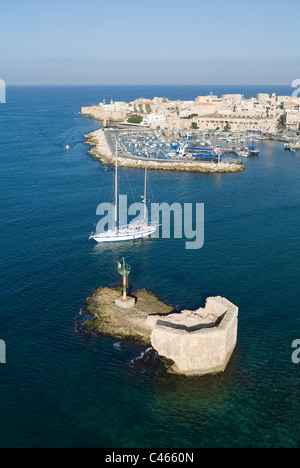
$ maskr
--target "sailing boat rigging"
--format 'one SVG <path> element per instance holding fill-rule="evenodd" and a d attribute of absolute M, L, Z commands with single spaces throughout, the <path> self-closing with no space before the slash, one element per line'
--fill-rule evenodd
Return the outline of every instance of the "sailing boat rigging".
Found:
<path fill-rule="evenodd" d="M 118 184 L 118 147 L 116 141 L 116 151 L 115 174 L 115 194 L 114 217 L 113 229 L 102 233 L 93 234 L 89 237 L 99 243 L 103 243 L 123 241 L 133 240 L 148 237 L 156 232 L 157 228 L 157 223 L 152 223 L 147 220 L 147 167 L 145 170 L 145 179 L 144 196 L 142 197 L 144 205 L 144 218 L 125 226 L 120 226 L 118 218 L 118 197 L 119 193 Z"/>

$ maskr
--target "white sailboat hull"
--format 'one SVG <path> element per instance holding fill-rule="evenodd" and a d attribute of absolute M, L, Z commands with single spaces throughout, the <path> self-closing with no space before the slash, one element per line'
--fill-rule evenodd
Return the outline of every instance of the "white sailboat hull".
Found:
<path fill-rule="evenodd" d="M 157 228 L 156 226 L 151 226 L 147 227 L 142 227 L 141 229 L 137 229 L 125 231 L 121 231 L 117 232 L 109 231 L 104 233 L 92 235 L 90 238 L 94 240 L 98 243 L 121 242 L 149 237 L 156 232 Z"/>

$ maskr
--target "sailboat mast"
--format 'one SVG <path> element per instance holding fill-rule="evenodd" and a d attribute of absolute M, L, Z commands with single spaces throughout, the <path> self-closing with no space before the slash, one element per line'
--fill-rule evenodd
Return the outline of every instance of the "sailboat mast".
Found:
<path fill-rule="evenodd" d="M 115 230 L 117 233 L 118 229 L 117 225 L 118 221 L 118 146 L 117 135 L 116 137 L 116 153 L 115 172 Z"/>
<path fill-rule="evenodd" d="M 147 167 L 145 170 L 145 179 L 144 196 L 144 221 L 148 220 L 147 219 Z"/>

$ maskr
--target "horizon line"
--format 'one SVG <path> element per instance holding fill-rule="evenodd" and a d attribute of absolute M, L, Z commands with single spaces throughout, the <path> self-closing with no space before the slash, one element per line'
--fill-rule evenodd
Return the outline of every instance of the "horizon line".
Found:
<path fill-rule="evenodd" d="M 134 83 L 130 84 L 121 84 L 123 83 L 115 84 L 101 84 L 97 83 L 93 84 L 77 84 L 63 83 L 57 84 L 45 83 L 47 84 L 40 83 L 24 84 L 20 83 L 16 84 L 10 84 L 6 82 L 6 87 L 21 86 L 27 87 L 36 86 L 51 86 L 55 87 L 64 86 L 86 86 L 84 87 L 91 86 L 132 86 L 257 86 L 274 86 L 291 87 L 290 83 L 288 84 L 271 83 L 265 84 L 260 83 L 256 84 L 242 84 L 232 83 L 228 84 L 220 83 L 210 84 L 212 83 L 192 84 L 169 84 L 165 83 L 157 84 L 153 84 L 149 83 L 145 84 L 138 84 Z"/>

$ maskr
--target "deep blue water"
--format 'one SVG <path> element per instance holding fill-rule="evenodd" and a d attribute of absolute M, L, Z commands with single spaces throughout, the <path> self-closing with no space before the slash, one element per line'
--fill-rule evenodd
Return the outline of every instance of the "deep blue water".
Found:
<path fill-rule="evenodd" d="M 7 104 L 0 106 L 1 250 L 0 304 L 1 308 L 0 338 L 7 344 L 7 365 L 0 365 L 0 447 L 120 447 L 183 448 L 206 447 L 300 447 L 299 367 L 291 362 L 292 341 L 300 338 L 299 290 L 300 170 L 300 155 L 285 152 L 279 142 L 260 144 L 261 156 L 247 161 L 244 173 L 215 175 L 151 172 L 150 181 L 156 202 L 205 202 L 205 246 L 199 251 L 184 250 L 184 240 L 149 240 L 134 244 L 99 246 L 88 240 L 95 218 L 96 207 L 112 180 L 113 172 L 103 172 L 102 165 L 90 156 L 83 135 L 98 128 L 100 124 L 76 114 L 81 106 L 99 102 L 103 99 L 128 100 L 140 97 L 166 96 L 172 99 L 193 99 L 199 94 L 212 91 L 218 93 L 243 92 L 247 98 L 259 92 L 291 93 L 290 87 L 165 87 L 12 87 L 8 89 Z M 115 263 L 123 255 L 133 266 L 131 281 L 135 288 L 144 287 L 157 293 L 161 299 L 178 307 L 198 308 L 209 295 L 223 295 L 240 307 L 238 346 L 225 373 L 215 376 L 191 378 L 134 373 L 129 362 L 141 353 L 141 348 L 127 344 L 116 350 L 113 340 L 103 338 L 87 339 L 74 331 L 79 312 L 89 294 L 101 285 L 110 286 L 119 281 Z M 143 192 L 143 173 L 137 170 L 127 170 L 136 192 Z M 67 143 L 72 147 L 68 153 L 62 146 Z"/>

